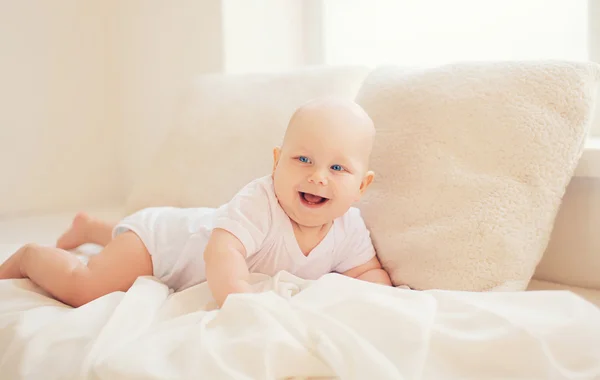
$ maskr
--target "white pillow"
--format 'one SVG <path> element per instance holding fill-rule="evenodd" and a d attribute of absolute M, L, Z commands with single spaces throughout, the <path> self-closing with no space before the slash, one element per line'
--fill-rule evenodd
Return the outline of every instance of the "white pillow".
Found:
<path fill-rule="evenodd" d="M 411 72 L 391 67 L 377 69 L 368 76 L 356 99 L 373 118 L 378 130 L 372 163 L 377 178 L 360 205 L 380 258 L 396 285 L 405 284 L 417 289 L 492 290 L 524 290 L 546 247 L 561 199 L 578 161 L 587 132 L 599 77 L 599 67 L 593 63 L 541 62 L 463 63 Z"/>
<path fill-rule="evenodd" d="M 200 76 L 192 85 L 187 94 L 184 109 L 176 125 L 160 148 L 144 173 L 138 177 L 128 198 L 127 211 L 132 212 L 149 206 L 216 207 L 227 202 L 242 187 L 255 178 L 269 174 L 273 164 L 272 149 L 280 143 L 290 117 L 296 108 L 312 98 L 329 95 L 353 99 L 369 71 L 367 67 L 311 67 L 282 73 L 224 75 L 218 74 Z"/>

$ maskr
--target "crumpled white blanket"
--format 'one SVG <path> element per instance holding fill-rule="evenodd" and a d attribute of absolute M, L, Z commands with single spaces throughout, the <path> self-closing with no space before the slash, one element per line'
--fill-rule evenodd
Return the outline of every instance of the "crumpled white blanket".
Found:
<path fill-rule="evenodd" d="M 80 308 L 72 309 L 48 297 L 28 280 L 0 281 L 0 379 L 260 379 L 283 378 L 404 379 L 600 379 L 600 309 L 569 292 L 474 293 L 446 291 L 418 291 L 380 286 L 333 274 L 311 283 L 283 272 L 272 278 L 255 274 L 253 280 L 260 293 L 230 296 L 221 310 L 217 309 L 205 283 L 173 295 L 163 284 L 152 278 L 140 278 L 128 292 L 110 294 Z"/>

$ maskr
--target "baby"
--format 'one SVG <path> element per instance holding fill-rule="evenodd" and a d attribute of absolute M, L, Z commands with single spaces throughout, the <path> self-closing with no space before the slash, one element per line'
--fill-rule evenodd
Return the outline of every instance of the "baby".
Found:
<path fill-rule="evenodd" d="M 304 279 L 316 279 L 332 271 L 363 280 L 388 285 L 392 283 L 378 260 L 367 229 L 358 210 L 352 206 L 365 192 L 373 180 L 373 174 L 368 167 L 375 131 L 372 121 L 360 106 L 350 101 L 330 98 L 312 100 L 299 108 L 291 118 L 281 147 L 275 148 L 272 174 L 252 181 L 239 191 L 230 202 L 218 208 L 147 208 L 133 214 L 114 225 L 79 214 L 70 229 L 58 240 L 56 248 L 27 244 L 0 266 L 0 279 L 28 278 L 59 300 L 76 308 L 113 291 L 127 291 L 139 276 L 155 276 L 177 292 L 206 280 L 217 303 L 222 306 L 229 294 L 251 292 L 247 279 L 251 271 L 272 275 L 284 270 Z M 100 253 L 92 257 L 86 265 L 68 251 L 84 243 L 96 243 L 104 247 Z"/>

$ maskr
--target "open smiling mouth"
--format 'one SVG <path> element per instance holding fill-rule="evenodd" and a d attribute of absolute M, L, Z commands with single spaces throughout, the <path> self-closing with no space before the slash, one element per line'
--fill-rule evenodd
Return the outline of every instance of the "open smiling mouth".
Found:
<path fill-rule="evenodd" d="M 321 206 L 328 202 L 330 200 L 327 198 L 323 197 L 309 193 L 299 192 L 300 198 L 303 204 L 304 204 L 311 207 L 316 207 Z"/>

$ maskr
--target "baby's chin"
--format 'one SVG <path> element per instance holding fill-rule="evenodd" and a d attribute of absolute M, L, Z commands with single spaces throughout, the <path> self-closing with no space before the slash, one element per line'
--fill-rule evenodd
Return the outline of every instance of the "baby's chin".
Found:
<path fill-rule="evenodd" d="M 338 215 L 333 215 L 331 210 L 312 210 L 308 212 L 302 212 L 304 210 L 299 210 L 300 212 L 297 212 L 292 215 L 288 214 L 288 216 L 293 222 L 299 226 L 307 228 L 318 228 L 329 225 L 336 219 L 337 219 Z"/>
<path fill-rule="evenodd" d="M 320 227 L 324 225 L 328 224 L 334 219 L 324 210 L 302 210 L 303 206 L 298 207 L 298 205 L 290 207 L 285 207 L 289 205 L 281 204 L 283 210 L 290 220 L 295 224 L 302 227 L 313 228 Z"/>

